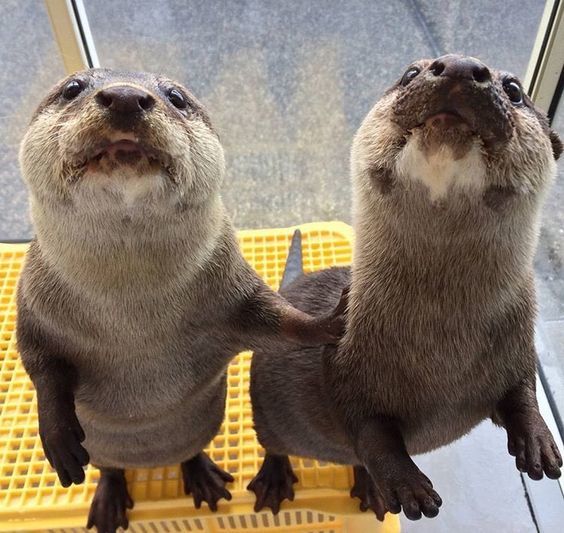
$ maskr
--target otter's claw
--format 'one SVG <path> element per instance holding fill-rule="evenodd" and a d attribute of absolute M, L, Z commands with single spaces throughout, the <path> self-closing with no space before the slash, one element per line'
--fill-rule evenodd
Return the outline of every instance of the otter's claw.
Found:
<path fill-rule="evenodd" d="M 560 477 L 563 464 L 562 458 L 550 431 L 541 416 L 523 416 L 515 415 L 507 426 L 508 444 L 508 452 L 516 458 L 516 465 L 519 471 L 526 473 L 532 480 L 539 480 L 543 478 L 543 473 L 552 480 Z"/>
<path fill-rule="evenodd" d="M 438 515 L 442 500 L 433 487 L 431 482 L 417 467 L 415 463 L 411 462 L 395 466 L 399 467 L 390 471 L 388 475 L 376 476 L 376 483 L 382 495 L 385 505 L 390 512 L 396 514 L 403 509 L 405 516 L 411 520 L 417 520 L 424 516 L 432 518 Z"/>
<path fill-rule="evenodd" d="M 102 474 L 98 483 L 94 497 L 90 508 L 87 525 L 88 529 L 96 526 L 98 533 L 115 533 L 119 527 L 127 529 L 129 524 L 126 512 L 129 509 L 133 508 L 133 501 L 128 492 L 125 477 L 123 471 L 119 470 L 102 470 Z"/>
<path fill-rule="evenodd" d="M 80 442 L 85 440 L 85 435 L 76 416 L 73 406 L 66 409 L 59 409 L 39 410 L 39 433 L 45 455 L 49 463 L 55 469 L 63 487 L 69 487 L 72 483 L 81 484 L 85 478 L 83 467 L 89 463 L 89 455 Z"/>
<path fill-rule="evenodd" d="M 181 466 L 183 477 L 185 494 L 192 494 L 195 506 L 198 510 L 204 500 L 207 503 L 211 511 L 217 511 L 217 501 L 223 498 L 229 501 L 232 497 L 230 492 L 225 488 L 226 482 L 233 482 L 234 478 L 228 473 L 219 468 L 205 453 L 201 452 L 193 458 L 182 463 Z"/>
<path fill-rule="evenodd" d="M 281 503 L 285 498 L 293 502 L 294 496 L 293 484 L 299 481 L 294 474 L 289 460 L 287 456 L 279 456 L 266 454 L 263 464 L 255 477 L 249 484 L 247 489 L 254 492 L 256 496 L 256 500 L 254 509 L 256 513 L 266 507 L 270 508 L 275 516 L 279 512 Z"/>
<path fill-rule="evenodd" d="M 383 521 L 387 509 L 383 499 L 379 491 L 367 470 L 361 466 L 354 466 L 354 484 L 350 492 L 351 498 L 360 498 L 360 510 L 364 512 L 370 509 L 374 512 L 378 520 Z"/>

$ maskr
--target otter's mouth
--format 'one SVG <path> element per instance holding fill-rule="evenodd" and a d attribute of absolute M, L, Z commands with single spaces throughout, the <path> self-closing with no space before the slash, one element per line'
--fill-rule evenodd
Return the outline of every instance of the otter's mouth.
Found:
<path fill-rule="evenodd" d="M 173 180 L 172 159 L 167 153 L 153 147 L 142 138 L 127 132 L 117 132 L 91 143 L 81 152 L 74 156 L 71 165 L 74 170 L 70 174 L 69 181 L 76 181 L 86 174 L 91 172 L 109 175 L 126 167 L 140 175 L 144 174 L 151 170 L 161 169 Z"/>
<path fill-rule="evenodd" d="M 168 164 L 168 158 L 161 152 L 149 146 L 139 138 L 132 134 L 124 133 L 123 135 L 119 134 L 114 134 L 110 138 L 104 139 L 93 148 L 87 156 L 87 162 L 89 166 L 95 166 L 102 163 L 111 163 L 115 166 L 124 165 L 136 165 L 144 161 L 144 162 L 157 165 L 161 165 L 166 168 Z"/>
<path fill-rule="evenodd" d="M 146 156 L 144 148 L 137 142 L 130 140 L 124 139 L 109 143 L 108 145 L 100 149 L 99 152 L 94 155 L 93 159 L 100 159 L 104 157 L 119 159 L 124 156 L 128 156 L 125 160 L 132 158 L 130 156 L 134 156 L 138 158 Z"/>
<path fill-rule="evenodd" d="M 413 121 L 406 129 L 406 135 L 409 136 L 418 131 L 422 132 L 429 141 L 433 139 L 440 143 L 452 143 L 467 142 L 472 138 L 480 138 L 483 142 L 487 134 L 483 129 L 477 127 L 471 113 L 466 112 L 462 109 L 456 109 L 452 106 L 446 107 L 440 107 L 438 106 L 433 109 L 428 109 L 419 114 L 416 121 Z"/>
<path fill-rule="evenodd" d="M 430 129 L 440 129 L 447 130 L 451 129 L 456 130 L 460 130 L 466 132 L 471 131 L 470 125 L 458 112 L 450 110 L 440 110 L 440 111 L 429 114 L 418 127 L 424 127 Z"/>

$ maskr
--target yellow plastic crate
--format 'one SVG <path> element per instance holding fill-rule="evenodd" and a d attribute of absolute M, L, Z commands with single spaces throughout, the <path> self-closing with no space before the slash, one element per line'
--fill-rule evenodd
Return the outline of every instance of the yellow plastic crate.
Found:
<path fill-rule="evenodd" d="M 400 531 L 397 516 L 389 515 L 383 525 L 371 514 L 358 511 L 359 502 L 348 497 L 353 478 L 351 468 L 293 457 L 292 463 L 299 480 L 294 503 L 285 501 L 278 516 L 274 517 L 268 512 L 253 513 L 254 495 L 245 488 L 259 468 L 264 453 L 258 444 L 253 428 L 249 391 L 250 353 L 241 353 L 229 367 L 229 387 L 225 420 L 219 433 L 207 451 L 213 460 L 236 478 L 230 487 L 233 497 L 232 502 L 220 501 L 218 513 L 211 513 L 205 505 L 199 510 L 194 509 L 192 498 L 184 495 L 178 466 L 134 470 L 127 473 L 130 492 L 135 501 L 135 508 L 130 513 L 130 529 L 133 533 L 190 532 L 221 532 L 264 531 L 296 533 L 378 532 L 393 533 Z M 37 431 L 37 417 L 34 390 L 17 356 L 15 334 L 15 288 L 27 245 L 0 245 L 0 531 L 25 531 L 74 532 L 83 530 L 98 476 L 96 468 L 88 467 L 84 484 L 65 489 L 60 484 L 44 457 Z M 350 263 L 352 231 L 345 223 L 332 222 L 302 225 L 304 268 L 309 271 Z M 239 239 L 243 254 L 269 285 L 276 289 L 283 271 L 293 228 L 239 232 Z"/>

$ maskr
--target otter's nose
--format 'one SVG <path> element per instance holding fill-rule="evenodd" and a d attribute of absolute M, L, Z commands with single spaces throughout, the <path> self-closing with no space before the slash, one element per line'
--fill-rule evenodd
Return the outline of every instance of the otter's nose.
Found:
<path fill-rule="evenodd" d="M 125 85 L 117 85 L 101 90 L 96 94 L 95 98 L 99 105 L 112 111 L 123 114 L 129 114 L 138 113 L 151 110 L 155 103 L 154 97 L 142 89 Z"/>
<path fill-rule="evenodd" d="M 475 58 L 452 55 L 447 55 L 435 60 L 428 69 L 436 76 L 441 76 L 459 79 L 474 81 L 482 83 L 491 81 L 491 74 L 487 66 Z"/>

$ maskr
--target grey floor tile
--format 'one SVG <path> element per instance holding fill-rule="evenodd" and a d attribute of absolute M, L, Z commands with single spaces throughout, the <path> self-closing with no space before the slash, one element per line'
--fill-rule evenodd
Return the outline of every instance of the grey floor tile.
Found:
<path fill-rule="evenodd" d="M 488 421 L 484 421 L 468 435 L 451 445 L 414 459 L 419 467 L 432 481 L 444 502 L 438 517 L 432 520 L 424 519 L 413 523 L 402 519 L 403 532 L 435 532 L 453 533 L 464 532 L 505 533 L 531 533 L 536 531 L 527 503 L 523 486 L 519 473 L 515 467 L 513 458 L 507 453 L 505 433 Z"/>

